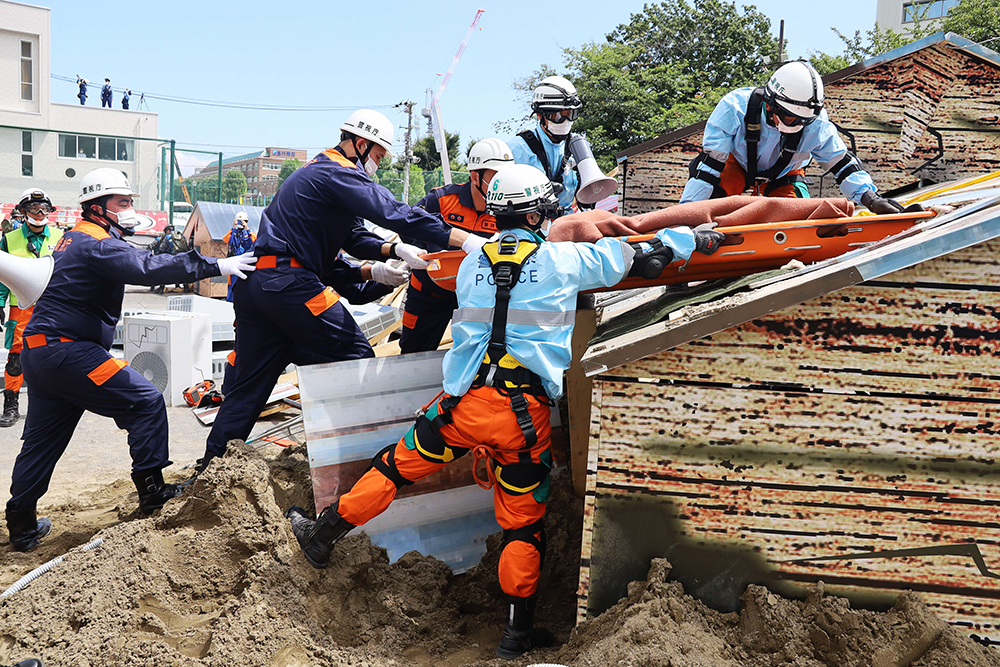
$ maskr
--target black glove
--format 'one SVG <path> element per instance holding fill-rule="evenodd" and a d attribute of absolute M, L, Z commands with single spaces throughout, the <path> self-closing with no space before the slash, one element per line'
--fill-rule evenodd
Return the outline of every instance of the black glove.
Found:
<path fill-rule="evenodd" d="M 902 212 L 905 208 L 893 199 L 880 197 L 876 192 L 869 190 L 862 195 L 861 204 L 867 207 L 873 213 L 878 215 L 885 214 L 893 214 Z"/>
<path fill-rule="evenodd" d="M 655 237 L 646 242 L 629 244 L 635 251 L 632 266 L 627 277 L 641 277 L 645 279 L 653 279 L 658 277 L 663 271 L 665 267 L 673 261 L 674 254 L 671 248 L 663 244 L 659 239 Z"/>
<path fill-rule="evenodd" d="M 3 306 L 0 306 L 0 327 L 4 324 L 6 319 L 5 310 Z"/>
<path fill-rule="evenodd" d="M 725 238 L 725 234 L 712 230 L 694 231 L 695 239 L 695 250 L 700 253 L 707 255 L 713 254 L 718 250 Z"/>

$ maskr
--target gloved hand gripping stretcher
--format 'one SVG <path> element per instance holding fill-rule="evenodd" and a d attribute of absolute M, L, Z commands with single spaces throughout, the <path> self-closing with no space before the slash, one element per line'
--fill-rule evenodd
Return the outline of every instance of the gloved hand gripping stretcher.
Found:
<path fill-rule="evenodd" d="M 594 241 L 604 236 L 625 236 L 630 243 L 647 241 L 653 237 L 655 230 L 673 226 L 710 227 L 726 235 L 721 248 L 712 254 L 694 253 L 688 261 L 676 260 L 667 264 L 659 275 L 652 277 L 626 277 L 612 289 L 622 289 L 736 277 L 779 268 L 794 259 L 807 264 L 837 256 L 894 235 L 935 214 L 917 207 L 896 214 L 852 216 L 854 205 L 847 199 L 784 199 L 753 197 L 731 197 L 679 205 L 632 217 L 624 217 L 597 210 L 564 216 L 553 223 L 549 241 Z M 422 256 L 431 263 L 427 271 L 437 285 L 453 291 L 457 272 L 465 253 L 459 250 L 434 253 Z"/>

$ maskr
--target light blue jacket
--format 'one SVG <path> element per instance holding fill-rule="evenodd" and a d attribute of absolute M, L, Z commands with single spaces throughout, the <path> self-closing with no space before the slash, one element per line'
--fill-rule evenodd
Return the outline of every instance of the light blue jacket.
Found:
<path fill-rule="evenodd" d="M 594 243 L 544 242 L 524 264 L 518 284 L 511 289 L 505 340 L 508 353 L 541 378 L 547 394 L 554 399 L 562 396 L 562 375 L 572 362 L 571 344 L 578 292 L 617 284 L 630 270 L 634 253 L 632 247 L 620 238 L 608 237 Z M 451 395 L 463 395 L 468 391 L 485 356 L 491 335 L 496 290 L 488 260 L 480 250 L 462 261 L 457 277 L 456 292 L 459 308 L 455 311 L 452 322 L 453 346 L 443 360 L 444 390 Z M 688 259 L 695 248 L 693 232 L 685 227 L 660 230 L 657 236 L 674 250 L 675 259 Z M 537 242 L 540 238 L 523 229 L 512 230 L 519 238 Z"/>
<path fill-rule="evenodd" d="M 732 91 L 722 98 L 709 118 L 704 132 L 703 149 L 710 157 L 725 162 L 731 153 L 744 170 L 747 164 L 747 145 L 745 141 L 747 104 L 754 88 L 747 87 Z M 778 176 L 806 166 L 814 158 L 829 170 L 849 151 L 824 109 L 818 119 L 803 128 L 797 151 L 789 164 Z M 761 133 L 758 145 L 758 173 L 765 171 L 778 161 L 781 134 L 777 128 L 764 121 L 762 112 Z M 858 203 L 865 191 L 877 191 L 870 175 L 864 171 L 857 171 L 844 179 L 840 186 L 844 195 Z M 681 198 L 681 202 L 708 200 L 711 196 L 714 187 L 701 179 L 688 179 Z M 702 163 L 699 168 L 718 177 L 719 172 Z"/>
<path fill-rule="evenodd" d="M 546 174 L 551 181 L 561 166 L 568 142 L 553 142 L 538 122 L 535 127 L 530 129 L 540 140 L 543 146 L 552 172 Z M 515 163 L 531 165 L 544 172 L 546 172 L 541 162 L 523 139 L 519 136 L 515 136 L 507 142 L 512 151 Z M 564 171 L 562 182 L 564 189 L 558 196 L 560 204 L 567 210 L 572 206 L 578 186 L 578 177 L 576 171 L 571 168 Z"/>

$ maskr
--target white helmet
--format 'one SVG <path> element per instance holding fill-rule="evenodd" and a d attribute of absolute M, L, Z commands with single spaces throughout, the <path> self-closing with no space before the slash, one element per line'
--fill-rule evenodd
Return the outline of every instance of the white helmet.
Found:
<path fill-rule="evenodd" d="M 39 203 L 47 204 L 50 211 L 54 210 L 54 206 L 45 191 L 39 188 L 29 188 L 22 193 L 15 208 L 23 208 L 26 204 Z"/>
<path fill-rule="evenodd" d="M 491 169 L 496 171 L 507 165 L 515 164 L 511 150 L 505 142 L 497 138 L 487 138 L 479 141 L 473 145 L 468 154 L 468 171 Z"/>
<path fill-rule="evenodd" d="M 564 77 L 558 76 L 550 76 L 543 79 L 534 89 L 531 107 L 532 111 L 543 114 L 550 112 L 566 110 L 570 111 L 569 120 L 576 120 L 583 106 L 583 103 L 574 85 Z"/>
<path fill-rule="evenodd" d="M 121 194 L 135 197 L 139 194 L 134 191 L 125 175 L 122 171 L 112 168 L 107 167 L 96 169 L 85 175 L 80 181 L 80 192 L 78 202 L 82 203 L 110 194 Z"/>
<path fill-rule="evenodd" d="M 824 100 L 824 89 L 821 77 L 809 63 L 802 61 L 794 61 L 784 65 L 774 72 L 765 87 L 764 98 L 772 112 L 799 120 L 795 124 L 809 124 L 819 116 L 823 108 Z"/>
<path fill-rule="evenodd" d="M 384 147 L 388 155 L 392 156 L 391 150 L 393 141 L 394 125 L 385 115 L 377 111 L 369 109 L 361 109 L 352 113 L 346 121 L 340 126 L 340 130 L 376 143 Z"/>
<path fill-rule="evenodd" d="M 559 215 L 561 208 L 550 181 L 542 171 L 530 165 L 512 164 L 501 168 L 491 181 L 486 199 L 486 212 L 495 216 L 501 215 L 508 216 L 523 215 L 533 212 L 541 213 L 543 217 L 553 219 Z"/>
<path fill-rule="evenodd" d="M 249 220 L 247 213 L 243 211 L 240 211 L 235 214 L 234 221 L 248 222 Z"/>

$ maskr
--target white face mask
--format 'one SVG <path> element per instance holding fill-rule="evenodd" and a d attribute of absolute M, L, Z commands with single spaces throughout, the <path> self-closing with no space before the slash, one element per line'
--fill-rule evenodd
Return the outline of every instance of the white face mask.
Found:
<path fill-rule="evenodd" d="M 372 179 L 377 171 L 379 164 L 369 157 L 365 163 L 364 168 L 365 173 Z"/>
<path fill-rule="evenodd" d="M 125 209 L 127 210 L 120 211 L 115 214 L 117 225 L 123 229 L 130 230 L 136 227 L 139 221 L 134 209 Z"/>
<path fill-rule="evenodd" d="M 802 131 L 804 125 L 790 126 L 783 124 L 779 118 L 775 118 L 775 125 L 779 132 L 786 134 L 793 134 Z"/>
<path fill-rule="evenodd" d="M 550 133 L 556 136 L 564 136 L 569 135 L 573 124 L 573 121 L 566 119 L 558 123 L 554 123 L 550 121 L 547 121 L 547 128 Z"/>
<path fill-rule="evenodd" d="M 552 225 L 552 220 L 546 218 L 541 225 L 538 232 L 543 238 L 547 238 Z"/>

